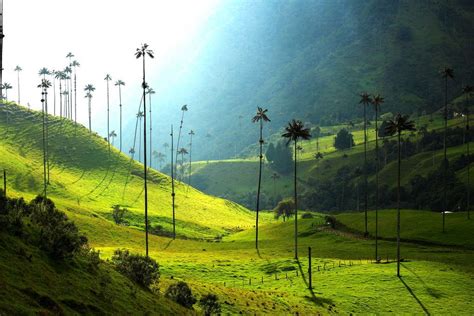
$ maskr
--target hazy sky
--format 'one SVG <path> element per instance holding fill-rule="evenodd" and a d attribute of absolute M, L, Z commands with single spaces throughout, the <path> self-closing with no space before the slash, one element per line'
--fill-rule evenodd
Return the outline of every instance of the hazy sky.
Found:
<path fill-rule="evenodd" d="M 24 69 L 20 74 L 21 103 L 25 105 L 30 102 L 32 108 L 41 109 L 41 91 L 36 87 L 40 81 L 38 70 L 43 67 L 57 70 L 64 69 L 69 63 L 65 56 L 68 52 L 72 52 L 81 65 L 77 70 L 78 80 L 78 119 L 85 125 L 87 121 L 87 104 L 83 87 L 89 82 L 96 87 L 93 100 L 93 112 L 95 116 L 105 116 L 106 84 L 104 77 L 109 72 L 111 76 L 111 106 L 118 104 L 118 97 L 113 83 L 118 79 L 125 81 L 124 98 L 140 98 L 141 63 L 134 58 L 135 49 L 146 41 L 155 52 L 156 58 L 148 62 L 150 78 L 159 76 L 161 67 L 172 60 L 174 54 L 181 53 L 187 43 L 196 38 L 198 29 L 218 6 L 217 0 L 175 0 L 171 1 L 139 0 L 132 1 L 118 0 L 4 0 L 4 82 L 9 82 L 14 88 L 8 91 L 9 100 L 17 100 L 17 75 L 13 70 L 17 64 Z M 93 121 L 93 129 L 102 129 Z M 50 92 L 49 104 L 52 109 L 52 97 Z M 153 87 L 158 94 L 160 87 Z"/>

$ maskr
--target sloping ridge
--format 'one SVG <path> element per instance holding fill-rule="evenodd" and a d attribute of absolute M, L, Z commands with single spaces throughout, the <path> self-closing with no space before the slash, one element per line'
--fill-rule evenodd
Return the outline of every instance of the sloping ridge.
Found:
<path fill-rule="evenodd" d="M 48 119 L 49 179 L 48 194 L 63 211 L 74 213 L 69 215 L 94 217 L 112 220 L 112 205 L 121 205 L 129 210 L 125 218 L 129 225 L 144 229 L 143 203 L 143 165 L 136 162 L 112 146 L 108 147 L 107 142 L 94 132 L 90 133 L 86 128 L 69 120 L 49 115 Z M 7 169 L 7 194 L 11 196 L 22 196 L 29 200 L 43 191 L 43 145 L 42 114 L 14 104 L 0 104 L 0 169 Z M 197 238 L 216 237 L 238 227 L 243 229 L 253 227 L 253 218 L 252 213 L 243 207 L 220 198 L 209 196 L 183 183 L 176 182 L 176 209 L 177 235 L 185 237 Z M 150 226 L 161 232 L 171 231 L 171 178 L 152 169 L 149 173 L 148 193 L 149 199 L 149 216 Z"/>

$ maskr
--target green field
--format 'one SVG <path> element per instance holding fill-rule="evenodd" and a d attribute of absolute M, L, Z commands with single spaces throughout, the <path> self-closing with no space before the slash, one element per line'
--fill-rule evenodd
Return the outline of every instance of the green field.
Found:
<path fill-rule="evenodd" d="M 396 278 L 395 243 L 389 239 L 393 236 L 393 211 L 387 211 L 381 218 L 381 235 L 387 239 L 380 241 L 381 264 L 373 263 L 374 240 L 361 238 L 357 233 L 332 229 L 325 223 L 324 214 L 314 214 L 313 219 L 299 219 L 299 262 L 293 259 L 293 219 L 285 222 L 275 220 L 272 213 L 264 212 L 261 216 L 260 251 L 255 250 L 254 213 L 232 202 L 207 195 L 179 183 L 177 193 L 177 240 L 155 235 L 150 236 L 150 255 L 160 263 L 161 278 L 159 287 L 162 294 L 168 285 L 179 280 L 187 281 L 198 297 L 209 292 L 218 294 L 224 313 L 269 314 L 395 313 L 474 314 L 470 298 L 474 283 L 474 251 L 465 247 L 472 244 L 472 222 L 467 223 L 459 213 L 455 220 L 448 217 L 448 239 L 442 234 L 435 214 L 424 212 L 404 212 L 404 232 L 402 278 Z M 51 169 L 49 195 L 88 237 L 90 245 L 101 252 L 102 259 L 108 259 L 116 248 L 126 248 L 139 253 L 144 253 L 141 166 L 114 149 L 109 153 L 105 142 L 82 127 L 65 120 L 51 118 L 50 138 L 51 150 Z M 98 302 L 84 288 L 101 290 L 92 274 L 86 274 L 80 264 L 56 266 L 34 250 L 2 237 L 0 248 L 2 261 L 0 310 L 30 312 L 41 310 L 52 311 L 52 306 L 38 307 L 39 302 L 25 296 L 29 288 L 66 306 L 76 290 L 80 301 L 113 313 L 132 299 L 136 305 L 123 307 L 122 312 L 148 310 L 147 304 L 158 304 L 153 313 L 183 313 L 178 307 L 145 291 L 136 291 L 137 299 L 130 298 L 131 284 L 104 262 L 104 268 L 113 280 L 107 292 L 117 303 L 116 309 L 107 309 L 108 301 Z M 0 107 L 0 150 L 2 157 L 0 167 L 8 169 L 8 196 L 23 196 L 29 200 L 42 191 L 41 123 L 39 114 L 14 106 Z M 152 226 L 161 225 L 169 232 L 171 221 L 170 182 L 167 176 L 151 170 L 150 189 L 150 211 Z M 112 221 L 110 208 L 114 203 L 130 208 L 127 219 L 131 225 L 117 225 Z M 356 231 L 362 224 L 361 214 L 340 214 L 339 219 Z M 308 289 L 307 247 L 313 248 L 313 291 Z M 19 246 L 34 254 L 32 265 L 14 253 Z M 237 177 L 228 176 L 227 182 L 237 181 Z M 240 164 L 240 174 L 248 172 Z M 21 268 L 30 265 L 26 275 Z M 78 309 L 66 307 L 68 313 Z M 430 241 L 429 245 L 418 241 Z"/>

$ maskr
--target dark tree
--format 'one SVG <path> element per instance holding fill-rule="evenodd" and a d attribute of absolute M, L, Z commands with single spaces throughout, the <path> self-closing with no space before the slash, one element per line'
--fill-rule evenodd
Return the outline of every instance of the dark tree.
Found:
<path fill-rule="evenodd" d="M 298 236 L 297 217 L 297 145 L 299 139 L 306 140 L 310 139 L 311 137 L 309 128 L 305 128 L 302 122 L 298 120 L 293 119 L 285 128 L 285 133 L 281 136 L 288 139 L 287 145 L 292 141 L 294 142 L 294 189 L 295 223 L 295 259 L 298 259 L 298 245 L 297 241 Z"/>
<path fill-rule="evenodd" d="M 369 104 L 371 104 L 372 100 L 371 96 L 366 92 L 360 94 L 360 99 L 359 104 L 363 104 L 364 122 L 364 194 L 365 192 L 364 199 L 364 206 L 365 230 L 364 235 L 368 237 L 368 219 L 367 215 L 368 205 L 368 192 L 367 188 L 368 188 L 367 153 L 367 113 L 366 109 Z"/>
<path fill-rule="evenodd" d="M 338 133 L 335 138 L 334 145 L 336 149 L 342 150 L 351 148 L 354 144 L 353 135 L 348 131 L 344 128 L 338 132 Z"/>
<path fill-rule="evenodd" d="M 414 131 L 416 130 L 414 122 L 409 120 L 409 117 L 406 115 L 403 116 L 399 113 L 394 119 L 389 121 L 387 125 L 386 131 L 388 135 L 397 135 L 398 153 L 398 162 L 397 185 L 397 276 L 400 277 L 400 207 L 401 169 L 401 133 L 404 131 Z"/>
<path fill-rule="evenodd" d="M 165 293 L 165 297 L 172 300 L 186 308 L 191 309 L 192 307 L 197 301 L 187 283 L 181 281 L 170 285 L 167 289 Z"/>
<path fill-rule="evenodd" d="M 264 142 L 263 137 L 263 122 L 269 122 L 270 120 L 267 115 L 268 110 L 260 107 L 257 107 L 256 115 L 252 119 L 252 123 L 259 123 L 260 138 L 259 139 L 259 170 L 257 190 L 256 213 L 256 233 L 255 246 L 258 250 L 258 231 L 259 219 L 260 201 L 261 181 L 262 173 L 263 151 L 263 146 Z"/>

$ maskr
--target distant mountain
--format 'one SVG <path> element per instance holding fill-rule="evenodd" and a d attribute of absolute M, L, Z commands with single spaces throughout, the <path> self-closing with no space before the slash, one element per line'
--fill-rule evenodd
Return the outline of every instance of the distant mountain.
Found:
<path fill-rule="evenodd" d="M 160 88 L 156 97 L 159 107 L 166 115 L 157 115 L 156 125 L 168 132 L 170 122 L 179 122 L 179 108 L 186 103 L 190 105 L 185 120 L 185 129 L 193 128 L 196 132 L 194 157 L 200 159 L 232 157 L 246 146 L 256 141 L 258 130 L 249 122 L 257 106 L 267 107 L 272 121 L 266 132 L 275 133 L 292 117 L 316 124 L 328 125 L 361 116 L 362 109 L 358 104 L 358 93 L 365 90 L 382 94 L 387 98 L 382 111 L 399 111 L 407 113 L 430 111 L 440 106 L 444 90 L 438 71 L 446 65 L 453 66 L 456 76 L 450 93 L 453 97 L 458 94 L 462 83 L 474 81 L 474 2 L 467 0 L 449 1 L 365 0 L 269 1 L 236 1 L 223 3 L 209 20 L 198 39 L 167 69 L 153 85 Z M 168 133 L 161 133 L 160 142 L 168 141 Z"/>

